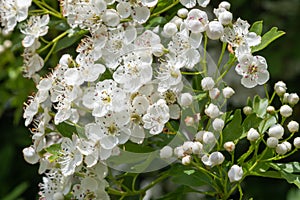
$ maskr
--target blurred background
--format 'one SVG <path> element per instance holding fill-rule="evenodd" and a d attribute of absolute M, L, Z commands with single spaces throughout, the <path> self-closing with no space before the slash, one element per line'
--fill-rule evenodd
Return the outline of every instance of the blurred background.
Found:
<path fill-rule="evenodd" d="M 34 91 L 34 85 L 31 80 L 28 80 L 22 77 L 22 56 L 21 37 L 18 29 L 13 33 L 6 36 L 0 35 L 0 131 L 2 144 L 0 146 L 0 199 L 5 200 L 32 200 L 37 199 L 38 185 L 42 178 L 38 174 L 38 166 L 29 164 L 24 161 L 22 153 L 22 149 L 31 145 L 31 135 L 28 129 L 24 127 L 24 122 L 22 118 L 23 104 Z M 297 92 L 300 96 L 300 26 L 299 22 L 300 14 L 300 0 L 235 0 L 231 0 L 232 5 L 231 9 L 235 18 L 240 17 L 247 20 L 251 25 L 254 21 L 264 20 L 264 32 L 275 26 L 287 33 L 284 36 L 277 40 L 259 54 L 266 57 L 271 75 L 270 87 L 279 80 L 284 80 L 287 84 L 288 88 L 288 92 Z M 285 199 L 289 200 L 300 199 L 300 193 L 298 189 L 282 180 L 272 180 L 265 178 L 250 177 L 246 179 L 243 185 L 246 199 L 252 197 L 256 200 L 265 199 L 281 200 Z M 294 120 L 300 122 L 300 109 L 297 105 L 294 112 Z M 211 5 L 217 6 L 220 1 L 212 1 Z M 299 153 L 292 159 L 300 161 Z"/>

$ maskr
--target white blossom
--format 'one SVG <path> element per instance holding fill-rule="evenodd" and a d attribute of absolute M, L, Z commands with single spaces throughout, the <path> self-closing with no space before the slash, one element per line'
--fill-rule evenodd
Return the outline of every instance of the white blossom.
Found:
<path fill-rule="evenodd" d="M 230 182 L 236 182 L 241 180 L 243 176 L 243 171 L 242 167 L 241 167 L 237 165 L 233 165 L 228 172 L 228 175 Z"/>
<path fill-rule="evenodd" d="M 173 153 L 173 149 L 169 146 L 164 146 L 160 151 L 160 157 L 163 159 L 168 159 L 168 158 L 172 157 Z"/>
<path fill-rule="evenodd" d="M 292 133 L 298 132 L 299 130 L 299 123 L 295 121 L 290 121 L 287 126 L 288 130 Z"/>
<path fill-rule="evenodd" d="M 213 119 L 219 116 L 221 113 L 218 107 L 219 106 L 214 105 L 216 104 L 210 103 L 206 108 L 204 111 L 206 115 Z"/>
<path fill-rule="evenodd" d="M 235 147 L 235 144 L 231 141 L 227 141 L 229 142 L 225 142 L 223 146 L 226 151 L 230 152 L 234 151 Z"/>
<path fill-rule="evenodd" d="M 280 124 L 277 124 L 273 125 L 269 128 L 268 133 L 268 134 L 270 137 L 274 137 L 278 139 L 281 139 L 284 133 L 284 129 Z"/>
<path fill-rule="evenodd" d="M 224 29 L 222 24 L 218 21 L 211 21 L 210 23 L 209 21 L 207 28 L 206 33 L 209 39 L 213 40 L 217 40 L 220 39 L 224 32 Z"/>
<path fill-rule="evenodd" d="M 250 141 L 256 141 L 260 136 L 257 130 L 253 128 L 252 128 L 248 131 L 247 135 L 247 139 Z"/>
<path fill-rule="evenodd" d="M 287 89 L 286 84 L 282 81 L 278 81 L 276 84 L 275 82 L 274 89 L 277 95 L 281 96 L 285 94 Z"/>
<path fill-rule="evenodd" d="M 210 77 L 206 77 L 201 80 L 201 85 L 203 90 L 206 91 L 210 90 L 214 88 L 215 84 L 214 80 Z"/>
<path fill-rule="evenodd" d="M 294 138 L 293 145 L 296 147 L 294 148 L 298 148 L 299 150 L 300 146 L 300 137 L 295 137 L 297 138 Z"/>
<path fill-rule="evenodd" d="M 269 137 L 267 140 L 267 146 L 270 148 L 276 148 L 279 142 L 278 138 L 274 137 Z"/>
<path fill-rule="evenodd" d="M 228 86 L 222 89 L 223 96 L 227 99 L 231 97 L 231 96 L 235 94 L 235 91 L 230 87 Z"/>
<path fill-rule="evenodd" d="M 214 166 L 222 164 L 225 159 L 224 155 L 220 152 L 214 152 L 209 155 L 210 156 L 205 155 L 201 158 L 202 162 L 207 166 L 214 167 Z"/>
<path fill-rule="evenodd" d="M 284 117 L 288 117 L 292 115 L 293 109 L 288 105 L 284 105 L 280 107 L 280 114 Z"/>

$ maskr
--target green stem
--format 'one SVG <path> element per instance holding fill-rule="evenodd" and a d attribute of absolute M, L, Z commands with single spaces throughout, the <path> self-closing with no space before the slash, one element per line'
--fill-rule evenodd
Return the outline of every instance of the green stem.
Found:
<path fill-rule="evenodd" d="M 42 9 L 45 14 L 49 14 L 58 18 L 63 19 L 63 18 L 62 14 L 58 12 L 53 8 L 46 3 L 42 1 L 37 0 L 33 0 L 33 1 L 36 5 L 37 6 L 41 9 Z"/>
<path fill-rule="evenodd" d="M 183 75 L 199 75 L 205 73 L 203 72 L 186 72 L 184 71 L 180 73 Z"/>
<path fill-rule="evenodd" d="M 223 58 L 227 44 L 225 41 L 222 45 L 222 48 L 220 56 L 218 60 L 217 69 L 218 71 L 219 69 L 219 68 L 223 59 Z"/>
<path fill-rule="evenodd" d="M 207 58 L 207 46 L 208 38 L 206 34 L 204 32 L 204 45 L 203 50 L 204 48 L 204 53 L 202 61 L 203 67 L 203 73 L 206 77 L 207 73 L 207 63 L 206 58 L 207 60 L 206 56 Z"/>
<path fill-rule="evenodd" d="M 267 88 L 267 84 L 262 85 L 264 86 L 264 89 L 267 99 L 269 99 L 269 94 Z"/>
<path fill-rule="evenodd" d="M 227 67 L 225 71 L 220 75 L 216 81 L 216 85 L 219 81 L 223 80 L 222 79 L 228 72 L 236 61 L 236 58 L 233 58 L 231 62 L 226 64 L 225 66 Z"/>
<path fill-rule="evenodd" d="M 44 51 L 50 47 L 52 45 L 56 43 L 61 39 L 68 34 L 68 31 L 67 31 L 63 32 L 63 33 L 59 35 L 50 42 L 45 46 L 37 51 L 37 53 L 40 53 Z"/>
<path fill-rule="evenodd" d="M 269 101 L 269 105 L 270 105 L 275 97 L 276 93 L 275 92 L 275 90 L 272 95 L 270 100 Z"/>

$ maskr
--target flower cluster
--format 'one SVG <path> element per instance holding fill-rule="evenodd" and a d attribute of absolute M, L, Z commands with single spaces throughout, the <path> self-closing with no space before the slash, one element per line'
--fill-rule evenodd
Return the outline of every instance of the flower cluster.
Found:
<path fill-rule="evenodd" d="M 225 181 L 238 182 L 244 178 L 245 160 L 248 154 L 238 162 L 233 159 L 235 146 L 240 139 L 247 138 L 252 143 L 264 141 L 267 147 L 275 150 L 280 157 L 291 150 L 291 144 L 285 139 L 281 141 L 284 131 L 282 124 L 287 117 L 292 116 L 292 108 L 299 100 L 297 93 L 287 94 L 284 82 L 277 83 L 274 88 L 284 104 L 278 111 L 272 110 L 268 102 L 264 111 L 255 110 L 258 106 L 250 105 L 248 114 L 261 124 L 241 131 L 242 137 L 228 136 L 229 130 L 241 125 L 241 113 L 226 112 L 226 101 L 236 93 L 233 89 L 221 80 L 238 61 L 235 69 L 238 75 L 242 75 L 241 84 L 248 88 L 264 84 L 269 80 L 266 60 L 261 56 L 252 54 L 255 47 L 261 44 L 262 38 L 257 32 L 251 31 L 248 22 L 239 18 L 235 22 L 230 11 L 230 3 L 223 1 L 213 11 L 213 18 L 201 8 L 209 5 L 209 0 L 185 0 L 175 1 L 169 6 L 158 0 L 60 0 L 61 13 L 38 1 L 33 1 L 40 9 L 51 9 L 38 15 L 31 16 L 20 27 L 23 37 L 22 44 L 24 48 L 23 59 L 24 76 L 35 80 L 37 92 L 27 101 L 24 111 L 25 125 L 30 127 L 33 144 L 23 150 L 25 160 L 31 164 L 40 163 L 39 173 L 44 173 L 45 177 L 40 185 L 40 199 L 110 199 L 109 194 L 129 196 L 137 194 L 134 188 L 132 193 L 107 189 L 112 183 L 108 182 L 109 160 L 122 155 L 129 144 L 137 147 L 148 144 L 152 148 L 162 148 L 158 154 L 163 161 L 172 160 L 173 156 L 187 166 L 193 165 L 202 172 L 204 171 L 215 180 L 224 180 L 216 176 L 215 166 L 224 166 L 227 176 L 220 175 Z M 26 19 L 32 1 L 4 0 L 0 5 L 0 22 L 6 32 L 12 31 L 17 23 Z M 40 71 L 45 65 L 56 47 L 58 41 L 79 36 L 81 40 L 76 48 L 76 53 L 62 53 L 58 63 L 47 75 L 41 75 Z M 207 40 L 217 40 L 223 43 L 223 50 L 216 69 L 221 71 L 221 75 L 211 73 L 214 69 L 214 65 L 207 61 Z M 52 17 L 64 19 L 66 31 L 49 42 L 44 38 L 50 30 Z M 180 9 L 168 22 L 149 28 L 152 22 L 169 9 L 180 4 Z M 158 145 L 154 139 L 168 135 L 173 135 L 172 131 L 182 139 L 170 145 Z M 292 135 L 300 129 L 298 123 L 291 120 L 287 126 Z M 226 45 L 229 50 L 229 62 L 220 68 Z M 299 148 L 300 140 L 298 136 L 294 140 L 294 147 Z M 52 46 L 45 58 L 40 53 Z M 226 154 L 232 155 L 232 161 L 225 160 Z M 263 136 L 265 131 L 269 136 L 265 142 Z M 278 112 L 281 116 L 283 122 L 279 123 Z M 224 198 L 228 198 L 231 193 L 226 193 Z M 13 14 L 8 10 L 15 10 Z M 145 194 L 143 188 L 140 193 Z"/>

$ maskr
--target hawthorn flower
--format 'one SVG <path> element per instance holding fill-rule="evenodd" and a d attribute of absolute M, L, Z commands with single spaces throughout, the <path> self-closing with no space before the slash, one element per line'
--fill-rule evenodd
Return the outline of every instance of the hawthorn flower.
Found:
<path fill-rule="evenodd" d="M 243 175 L 243 171 L 242 167 L 241 167 L 237 165 L 233 165 L 228 172 L 228 175 L 230 182 L 236 182 L 242 179 Z"/>
<path fill-rule="evenodd" d="M 213 119 L 219 116 L 221 113 L 218 107 L 219 106 L 214 105 L 216 104 L 210 103 L 206 108 L 204 111 L 206 115 Z"/>
<path fill-rule="evenodd" d="M 252 88 L 256 86 L 257 84 L 261 85 L 265 83 L 269 80 L 269 73 L 267 70 L 267 64 L 265 58 L 261 56 L 253 56 L 250 54 L 244 54 L 239 57 L 238 58 L 239 63 L 236 67 L 235 69 L 238 74 L 242 76 L 241 83 L 244 86 L 248 88 Z"/>
<path fill-rule="evenodd" d="M 292 133 L 298 132 L 299 130 L 299 123 L 295 121 L 290 121 L 287 126 L 288 130 Z"/>
<path fill-rule="evenodd" d="M 209 20 L 208 22 L 208 18 L 207 13 L 201 10 L 197 9 L 193 9 L 191 10 L 190 10 L 185 21 L 189 30 L 194 33 L 204 32 L 206 30 Z"/>
<path fill-rule="evenodd" d="M 49 15 L 43 15 L 42 17 L 38 16 L 31 16 L 28 21 L 26 25 L 25 25 L 21 28 L 21 32 L 25 35 L 26 35 L 22 42 L 22 43 L 24 47 L 28 47 L 32 46 L 35 40 L 42 36 L 46 35 L 48 31 L 48 27 L 47 24 L 48 24 L 50 19 Z"/>
<path fill-rule="evenodd" d="M 222 89 L 223 96 L 227 99 L 231 97 L 231 96 L 235 94 L 235 91 L 230 87 L 228 86 Z"/>
<path fill-rule="evenodd" d="M 281 96 L 285 94 L 287 89 L 286 84 L 282 81 L 278 81 L 276 84 L 275 82 L 274 89 L 277 95 Z"/>
<path fill-rule="evenodd" d="M 0 22 L 2 27 L 4 27 L 3 32 L 6 33 L 13 31 L 18 22 L 20 22 L 26 19 L 28 15 L 28 10 L 31 5 L 32 1 L 33 0 L 1 0 L 0 5 Z"/>
<path fill-rule="evenodd" d="M 66 137 L 64 138 L 63 139 L 61 145 L 61 152 L 60 150 L 61 155 L 58 162 L 60 165 L 61 171 L 64 176 L 68 176 L 73 174 L 75 171 L 76 167 L 80 165 L 81 164 L 83 160 L 83 156 L 79 150 L 77 149 L 78 137 L 75 135 L 74 134 L 71 141 L 71 139 Z"/>
<path fill-rule="evenodd" d="M 222 7 L 221 8 L 219 4 L 219 8 L 215 9 L 213 10 L 215 11 L 213 11 L 216 16 L 217 17 L 219 22 L 223 25 L 227 25 L 231 23 L 232 21 L 233 16 L 231 12 L 227 11 L 229 10 Z"/>
<path fill-rule="evenodd" d="M 225 142 L 223 146 L 226 151 L 230 152 L 234 151 L 235 147 L 235 144 L 231 141 L 227 141 L 229 142 Z"/>
<path fill-rule="evenodd" d="M 237 57 L 238 57 L 245 53 L 250 53 L 251 51 L 250 47 L 258 45 L 261 41 L 261 37 L 257 35 L 257 34 L 253 32 L 249 32 L 250 24 L 246 21 L 239 18 L 238 18 L 236 22 L 234 23 L 232 28 L 228 26 L 224 28 L 224 34 L 221 39 L 222 41 L 227 42 L 233 47 L 235 48 L 235 53 Z"/>
<path fill-rule="evenodd" d="M 269 137 L 267 140 L 267 146 L 270 148 L 276 148 L 279 142 L 278 138 L 274 137 Z"/>
<path fill-rule="evenodd" d="M 209 21 L 207 28 L 206 33 L 209 39 L 213 40 L 217 40 L 220 39 L 224 32 L 224 29 L 222 24 L 218 21 L 211 21 L 210 23 Z"/>
<path fill-rule="evenodd" d="M 257 130 L 253 128 L 252 128 L 248 131 L 247 135 L 247 139 L 250 141 L 256 141 L 259 137 L 260 136 Z"/>
<path fill-rule="evenodd" d="M 217 118 L 213 120 L 212 125 L 214 130 L 217 131 L 222 131 L 222 130 L 224 127 L 225 123 L 223 119 Z"/>
<path fill-rule="evenodd" d="M 169 107 L 167 105 L 165 100 L 161 99 L 152 105 L 147 109 L 147 113 L 144 115 L 142 119 L 144 123 L 144 128 L 146 129 L 150 129 L 150 134 L 151 134 L 155 135 L 161 133 L 163 129 L 166 122 L 167 123 L 170 117 L 169 111 Z"/>
<path fill-rule="evenodd" d="M 202 7 L 205 7 L 209 4 L 210 0 L 196 0 L 198 1 L 194 0 L 180 0 L 180 3 L 187 8 L 191 8 L 195 7 L 197 3 Z"/>
<path fill-rule="evenodd" d="M 210 90 L 214 88 L 215 84 L 214 80 L 210 77 L 206 77 L 201 80 L 201 85 L 203 90 L 206 91 Z"/>
<path fill-rule="evenodd" d="M 284 105 L 280 107 L 280 114 L 284 117 L 288 117 L 292 115 L 293 109 L 288 105 Z"/>
<path fill-rule="evenodd" d="M 273 125 L 269 128 L 268 133 L 268 134 L 270 137 L 274 137 L 278 139 L 281 139 L 284 133 L 284 129 L 280 124 L 277 124 Z"/>
<path fill-rule="evenodd" d="M 202 162 L 207 166 L 214 167 L 214 166 L 222 164 L 225 159 L 224 155 L 220 152 L 214 152 L 209 155 L 210 156 L 205 155 L 201 158 Z"/>

